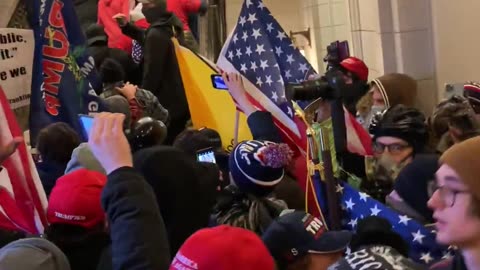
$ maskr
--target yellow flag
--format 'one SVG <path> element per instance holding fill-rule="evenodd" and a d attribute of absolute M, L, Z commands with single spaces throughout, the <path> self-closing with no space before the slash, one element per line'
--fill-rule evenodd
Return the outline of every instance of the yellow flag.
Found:
<path fill-rule="evenodd" d="M 232 150 L 236 131 L 235 125 L 236 119 L 236 107 L 227 90 L 219 90 L 214 88 L 211 81 L 211 75 L 217 74 L 216 70 L 204 59 L 187 49 L 179 45 L 178 41 L 174 40 L 176 54 L 186 95 L 188 102 L 194 128 L 198 128 L 207 127 L 218 131 L 221 137 L 224 148 L 230 151 Z M 238 129 L 238 142 L 252 139 L 251 133 L 247 124 L 245 115 L 241 113 L 239 118 Z"/>

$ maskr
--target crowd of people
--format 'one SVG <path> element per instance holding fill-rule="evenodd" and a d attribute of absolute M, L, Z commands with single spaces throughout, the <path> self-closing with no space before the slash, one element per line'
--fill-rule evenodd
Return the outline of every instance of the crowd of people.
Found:
<path fill-rule="evenodd" d="M 480 84 L 465 83 L 464 94 L 451 97 L 439 103 L 431 115 L 426 115 L 415 107 L 417 82 L 406 74 L 390 74 L 368 81 L 368 68 L 360 59 L 348 58 L 339 67 L 347 86 L 344 105 L 371 136 L 373 156 L 365 157 L 350 153 L 341 158 L 332 154 L 334 174 L 338 181 L 346 181 L 345 172 L 359 179 L 358 189 L 400 213 L 424 225 L 435 224 L 437 244 L 456 247 L 454 256 L 427 266 L 411 260 L 406 240 L 397 234 L 389 221 L 377 216 L 366 217 L 359 221 L 355 231 L 331 230 L 320 217 L 313 216 L 305 205 L 306 162 L 304 156 L 284 142 L 270 112 L 259 110 L 251 103 L 239 74 L 223 73 L 223 78 L 236 105 L 246 116 L 253 139 L 238 143 L 229 153 L 223 148 L 219 132 L 207 127 L 196 129 L 191 126 L 189 110 L 171 39 L 175 37 L 192 50 L 199 49 L 195 37 L 188 25 L 188 15 L 205 12 L 205 1 L 141 0 L 127 8 L 133 11 L 127 16 L 111 4 L 116 1 L 100 0 L 98 23 L 86 27 L 87 44 L 103 83 L 102 89 L 96 89 L 110 111 L 95 115 L 93 126 L 88 132 L 88 142 L 82 142 L 82 136 L 65 123 L 52 123 L 39 133 L 35 147 L 39 155 L 36 166 L 48 200 L 47 217 L 48 225 L 42 235 L 29 235 L 20 229 L 0 228 L 0 269 L 85 270 L 133 269 L 210 270 L 258 270 L 429 269 L 480 269 L 480 184 L 475 173 L 480 166 Z M 331 103 L 319 99 L 311 114 L 318 124 L 327 127 L 333 140 Z M 0 166 L 22 142 L 22 138 L 15 138 L 8 144 L 0 147 Z M 213 151 L 215 162 L 199 162 L 196 154 L 206 149 Z"/>

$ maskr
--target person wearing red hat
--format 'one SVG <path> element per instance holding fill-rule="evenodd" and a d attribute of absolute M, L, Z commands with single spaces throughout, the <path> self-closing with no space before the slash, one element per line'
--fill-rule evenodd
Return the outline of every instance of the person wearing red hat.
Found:
<path fill-rule="evenodd" d="M 354 57 L 350 57 L 343 60 L 340 64 L 340 65 L 344 70 L 346 75 L 345 75 L 347 83 L 350 79 L 351 81 L 360 80 L 366 82 L 368 81 L 369 71 L 368 67 L 366 65 L 361 59 Z"/>
<path fill-rule="evenodd" d="M 271 270 L 275 270 L 275 263 L 267 248 L 259 237 L 254 233 L 245 229 L 228 226 L 220 226 L 201 230 L 192 235 L 182 246 L 176 255 L 169 269 L 172 270 L 250 270 L 254 269 Z"/>
<path fill-rule="evenodd" d="M 109 245 L 110 241 L 110 237 L 106 230 L 106 216 L 102 208 L 100 199 L 103 187 L 105 186 L 107 179 L 104 174 L 84 169 L 81 169 L 65 175 L 57 180 L 56 184 L 50 195 L 47 213 L 47 219 L 50 225 L 46 231 L 47 238 L 58 246 L 66 255 L 70 261 L 72 270 L 79 269 L 77 270 L 95 269 L 100 259 L 103 249 Z"/>

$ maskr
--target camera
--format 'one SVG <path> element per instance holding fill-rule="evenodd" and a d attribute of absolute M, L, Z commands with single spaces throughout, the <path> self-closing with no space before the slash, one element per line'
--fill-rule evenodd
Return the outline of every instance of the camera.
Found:
<path fill-rule="evenodd" d="M 292 100 L 307 101 L 315 100 L 321 98 L 326 100 L 330 100 L 338 97 L 339 93 L 334 90 L 339 88 L 343 81 L 343 70 L 340 65 L 343 60 L 349 57 L 349 49 L 347 40 L 342 42 L 337 41 L 330 44 L 327 48 L 327 56 L 323 59 L 327 64 L 327 70 L 324 76 L 315 80 L 308 80 L 301 83 L 290 83 L 286 85 L 286 93 Z"/>

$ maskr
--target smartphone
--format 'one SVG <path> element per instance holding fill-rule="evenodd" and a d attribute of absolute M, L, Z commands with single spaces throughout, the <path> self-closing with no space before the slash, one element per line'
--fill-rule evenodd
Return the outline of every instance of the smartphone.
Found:
<path fill-rule="evenodd" d="M 213 148 L 208 148 L 206 149 L 205 149 L 197 151 L 197 161 L 199 162 L 216 163 L 216 160 L 214 150 Z"/>
<path fill-rule="evenodd" d="M 211 75 L 212 86 L 217 89 L 222 90 L 228 90 L 228 88 L 221 75 L 215 74 L 213 75 Z"/>
<path fill-rule="evenodd" d="M 84 115 L 79 115 L 79 119 L 81 124 L 82 125 L 84 134 L 87 139 L 89 138 L 89 134 L 91 129 L 93 125 L 94 118 L 92 116 Z"/>

